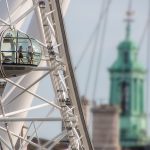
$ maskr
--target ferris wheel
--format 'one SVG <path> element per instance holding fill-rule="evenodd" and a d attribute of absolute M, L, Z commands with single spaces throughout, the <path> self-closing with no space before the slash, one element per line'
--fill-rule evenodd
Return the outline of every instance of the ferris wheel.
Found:
<path fill-rule="evenodd" d="M 11 150 L 34 149 L 52 149 L 55 147 L 61 146 L 59 141 L 63 141 L 63 146 L 69 149 L 78 150 L 92 150 L 93 148 L 88 134 L 83 115 L 74 75 L 71 63 L 67 41 L 64 27 L 62 14 L 64 14 L 70 0 L 61 0 L 63 1 L 55 0 L 32 0 L 1 0 L 0 3 L 0 60 L 0 117 L 0 147 L 4 150 L 8 149 Z"/>

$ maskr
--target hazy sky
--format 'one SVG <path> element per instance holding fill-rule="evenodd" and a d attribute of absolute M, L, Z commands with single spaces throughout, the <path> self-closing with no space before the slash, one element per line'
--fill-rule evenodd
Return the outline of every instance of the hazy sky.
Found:
<path fill-rule="evenodd" d="M 86 43 L 90 37 L 94 29 L 98 22 L 99 17 L 101 12 L 101 8 L 106 7 L 101 5 L 105 2 L 106 3 L 111 0 L 70 0 L 70 3 L 67 14 L 65 17 L 66 29 L 67 34 L 71 52 L 71 56 L 74 66 L 76 65 L 80 57 L 82 52 L 87 45 L 88 44 L 87 48 L 85 53 L 86 55 L 80 65 L 77 69 L 75 73 L 77 78 L 79 90 L 81 95 L 85 94 L 84 93 L 86 82 L 90 82 L 87 95 L 91 100 L 92 96 L 92 91 L 94 86 L 93 83 L 95 76 L 95 67 L 96 62 L 99 58 L 97 56 L 100 49 L 101 38 L 100 38 L 102 31 L 102 27 L 98 30 L 96 32 L 92 37 L 89 43 Z M 106 32 L 102 52 L 99 70 L 98 85 L 96 94 L 94 98 L 97 102 L 101 100 L 108 101 L 109 97 L 109 78 L 108 69 L 113 63 L 117 56 L 117 46 L 119 42 L 123 40 L 125 36 L 125 28 L 126 24 L 123 22 L 126 17 L 126 13 L 128 5 L 129 0 L 112 0 L 110 4 L 110 7 L 108 16 L 108 20 L 106 26 Z M 148 18 L 148 4 L 149 0 L 133 0 L 133 11 L 135 12 L 133 17 L 134 21 L 132 24 L 132 29 L 131 36 L 133 40 L 138 45 L 146 23 Z M 47 123 L 43 125 L 40 132 L 43 137 L 48 137 L 53 135 L 53 131 L 48 134 L 46 129 L 53 129 L 53 128 L 57 129 L 57 132 L 60 132 L 61 128 L 60 124 L 51 123 Z M 139 58 L 143 65 L 147 64 L 146 63 L 146 53 L 147 41 L 145 35 L 144 41 L 139 52 Z M 44 91 L 39 88 L 42 96 L 49 99 L 49 90 L 52 86 L 48 84 L 47 77 L 41 84 L 42 87 L 48 86 Z M 87 75 L 90 59 L 93 52 L 95 54 L 93 67 L 91 68 L 92 76 L 91 80 L 87 81 Z M 98 37 L 97 45 L 95 48 L 94 43 L 96 39 L 96 34 L 100 35 Z M 104 19 L 100 20 L 103 26 Z M 55 113 L 51 115 L 55 117 Z M 40 103 L 37 100 L 36 103 Z M 43 112 L 40 112 L 41 116 Z"/>
<path fill-rule="evenodd" d="M 97 56 L 100 49 L 100 44 L 101 42 L 100 37 L 102 32 L 102 28 L 96 31 L 96 33 L 92 37 L 91 41 L 88 43 L 87 42 L 90 37 L 95 27 L 98 22 L 98 19 L 100 15 L 102 6 L 102 3 L 106 3 L 111 0 L 70 0 L 70 3 L 67 14 L 65 17 L 66 27 L 67 34 L 71 52 L 71 56 L 74 66 L 77 64 L 82 52 L 87 45 L 88 44 L 88 47 L 85 53 L 86 55 L 80 65 L 77 69 L 75 73 L 77 78 L 79 90 L 81 95 L 83 95 L 86 83 L 87 82 L 91 83 L 88 89 L 88 93 L 87 95 L 91 100 L 92 96 L 92 91 L 94 86 L 93 81 L 95 77 L 95 63 L 92 68 L 92 76 L 91 80 L 87 81 L 87 75 L 90 59 L 93 52 L 95 54 L 94 61 L 96 62 L 99 58 Z M 123 22 L 126 17 L 126 13 L 128 5 L 129 0 L 112 0 L 110 4 L 110 7 L 108 16 L 108 20 L 106 26 L 106 31 L 103 50 L 101 57 L 101 64 L 99 68 L 98 86 L 96 94 L 94 98 L 100 102 L 100 100 L 108 101 L 109 97 L 109 76 L 108 69 L 113 63 L 117 56 L 117 46 L 119 42 L 123 40 L 125 36 L 125 28 L 126 24 Z M 148 7 L 150 0 L 133 0 L 133 11 L 135 12 L 133 17 L 134 21 L 132 24 L 132 29 L 131 36 L 133 40 L 138 46 L 146 23 L 148 18 Z M 45 123 L 43 127 L 40 132 L 43 137 L 47 137 L 51 136 L 53 131 L 48 134 L 46 129 L 53 129 L 55 126 L 55 131 L 57 128 L 57 132 L 60 132 L 61 128 L 60 123 Z M 147 39 L 146 34 L 139 52 L 139 58 L 142 64 L 146 66 L 146 55 Z M 53 88 L 48 83 L 47 78 L 41 83 L 44 91 L 39 88 L 42 96 L 49 99 L 49 89 Z M 96 39 L 96 35 L 99 34 L 97 45 L 95 48 L 93 43 L 94 43 Z M 104 19 L 100 21 L 103 25 Z M 42 115 L 43 111 L 40 111 L 40 115 Z M 51 115 L 55 117 L 55 113 Z M 45 89 L 45 85 L 48 87 Z M 36 103 L 40 103 L 37 100 Z M 36 113 L 39 114 L 39 112 Z"/>
<path fill-rule="evenodd" d="M 126 13 L 128 6 L 129 0 L 112 0 L 109 11 L 107 24 L 106 25 L 106 31 L 103 49 L 102 48 L 101 63 L 99 70 L 98 85 L 96 94 L 94 98 L 98 101 L 102 100 L 107 102 L 109 98 L 109 78 L 108 69 L 113 63 L 117 56 L 117 47 L 119 43 L 125 38 L 125 28 L 126 24 L 125 23 Z M 80 56 L 86 45 L 88 40 L 96 25 L 98 21 L 99 16 L 101 12 L 101 6 L 103 2 L 107 3 L 107 0 L 71 0 L 67 15 L 65 19 L 66 23 L 66 27 L 68 38 L 69 43 L 71 51 L 71 55 L 74 66 L 78 61 Z M 131 37 L 134 42 L 138 45 L 145 26 L 148 18 L 148 0 L 132 0 L 132 8 L 134 12 L 133 19 L 135 20 L 132 24 Z M 78 68 L 77 67 L 76 74 L 78 84 L 81 95 L 84 95 L 85 84 L 87 81 L 87 72 L 90 60 L 92 53 L 95 53 L 94 61 L 96 62 L 99 58 L 97 58 L 98 52 L 100 48 L 100 38 L 102 31 L 102 27 L 96 31 L 99 35 L 99 39 L 98 42 L 97 47 L 94 47 L 93 44 L 95 40 L 96 34 L 94 35 L 92 39 L 88 44 L 88 48 L 86 51 L 86 55 Z M 144 65 L 146 65 L 146 59 L 147 35 L 144 35 L 143 42 L 141 48 L 139 52 L 139 56 L 140 62 Z M 88 88 L 88 95 L 87 95 L 90 99 L 92 98 L 93 80 L 95 77 L 96 64 L 92 68 L 92 78 L 90 82 L 90 88 Z M 104 24 L 104 19 L 100 21 Z"/>
<path fill-rule="evenodd" d="M 88 39 L 90 38 L 93 31 L 98 22 L 99 17 L 101 12 L 101 6 L 103 2 L 108 3 L 106 2 L 110 0 L 71 0 L 68 10 L 66 17 L 65 15 L 66 30 L 68 38 L 68 42 L 70 47 L 71 53 L 71 57 L 74 65 L 74 67 L 77 63 L 82 52 L 87 45 L 87 48 L 85 53 L 86 55 L 80 65 L 75 72 L 78 83 L 79 90 L 81 95 L 83 95 L 85 87 L 87 80 L 87 74 L 90 60 L 92 53 L 95 53 L 94 61 L 96 62 L 98 59 L 97 54 L 100 49 L 100 37 L 102 32 L 102 28 L 101 28 L 95 32 L 99 35 L 97 45 L 95 48 L 93 43 L 94 43 L 96 38 L 96 34 L 93 35 L 91 41 L 87 44 Z M 112 0 L 108 16 L 108 20 L 106 26 L 106 31 L 103 50 L 101 57 L 101 64 L 99 70 L 98 85 L 96 95 L 94 98 L 98 102 L 103 101 L 107 102 L 109 98 L 109 76 L 108 69 L 112 64 L 115 60 L 117 56 L 117 47 L 119 43 L 125 38 L 125 29 L 126 25 L 124 21 L 126 17 L 126 13 L 128 6 L 128 0 Z M 132 24 L 131 36 L 133 41 L 138 45 L 146 23 L 148 18 L 148 0 L 133 0 L 134 22 Z M 145 35 L 144 41 L 139 52 L 139 56 L 140 62 L 144 65 L 146 65 L 146 54 L 147 40 Z M 45 78 L 41 85 L 44 89 L 44 92 L 39 88 L 40 93 L 39 94 L 46 98 L 49 98 L 49 89 L 52 89 L 52 86 L 47 84 L 48 82 L 47 78 Z M 41 130 L 40 134 L 45 137 L 53 135 L 53 131 L 51 134 L 47 134 L 47 129 L 43 133 L 43 129 L 53 128 L 58 129 L 57 132 L 60 132 L 60 124 L 50 124 L 46 123 Z M 87 95 L 91 100 L 92 96 L 92 91 L 94 86 L 93 81 L 95 77 L 96 68 L 94 63 L 93 67 L 91 80 L 87 82 L 90 82 Z M 100 21 L 104 24 L 104 19 Z M 45 85 L 50 86 L 45 89 Z"/>
<path fill-rule="evenodd" d="M 87 48 L 85 52 L 86 55 L 80 65 L 75 72 L 78 83 L 79 90 L 81 95 L 85 94 L 84 93 L 85 87 L 87 80 L 87 75 L 90 59 L 93 52 L 95 54 L 94 61 L 96 62 L 99 58 L 97 56 L 100 49 L 101 38 L 100 38 L 102 31 L 102 27 L 92 36 L 91 41 L 87 44 L 88 39 L 90 38 L 93 31 L 98 22 L 99 17 L 101 12 L 101 6 L 103 2 L 107 3 L 110 0 L 71 0 L 70 3 L 67 14 L 65 17 L 66 29 L 69 44 L 71 52 L 71 56 L 74 66 L 76 65 L 80 57 L 82 52 L 87 45 Z M 103 49 L 102 48 L 101 63 L 99 70 L 98 85 L 96 94 L 94 98 L 98 102 L 103 101 L 107 102 L 109 98 L 109 76 L 108 69 L 112 64 L 115 60 L 117 56 L 117 47 L 119 43 L 125 38 L 125 29 L 126 25 L 124 21 L 126 17 L 126 13 L 128 6 L 129 0 L 112 0 L 109 11 L 107 24 L 106 25 L 106 31 Z M 148 18 L 148 4 L 149 0 L 133 0 L 133 8 L 134 13 L 131 34 L 132 40 L 139 45 L 139 42 Z M 61 128 L 61 123 L 50 123 L 43 124 L 43 126 L 40 130 L 40 136 L 45 138 L 53 136 L 53 134 L 58 134 L 54 132 L 60 132 Z M 39 88 L 39 95 L 40 95 L 46 98 L 53 97 L 51 94 L 49 97 L 51 86 L 46 77 L 41 83 L 41 87 L 43 87 L 44 91 Z M 139 51 L 139 58 L 141 63 L 146 66 L 147 35 L 146 34 L 141 47 Z M 93 81 L 95 77 L 96 67 L 95 62 L 91 70 L 92 74 L 91 80 L 87 81 L 90 82 L 87 95 L 91 100 L 92 96 L 92 91 L 94 86 Z M 99 34 L 97 45 L 95 48 L 93 43 L 94 43 L 96 39 L 96 35 Z M 48 132 L 51 134 L 47 134 L 47 129 L 53 129 L 55 126 L 55 130 Z M 101 20 L 102 26 L 104 22 L 104 20 L 105 19 Z M 56 116 L 55 111 L 51 116 Z M 36 99 L 36 103 L 40 103 L 37 101 Z M 42 114 L 44 111 L 39 113 Z M 50 86 L 46 88 L 45 86 Z"/>

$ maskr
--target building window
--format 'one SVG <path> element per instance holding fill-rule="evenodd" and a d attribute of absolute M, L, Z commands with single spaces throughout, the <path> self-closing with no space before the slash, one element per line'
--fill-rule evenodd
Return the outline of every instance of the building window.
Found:
<path fill-rule="evenodd" d="M 129 90 L 129 86 L 127 82 L 122 82 L 121 85 L 121 106 L 122 114 L 125 114 L 128 110 L 128 104 Z"/>
<path fill-rule="evenodd" d="M 124 53 L 124 57 L 123 55 L 124 59 L 124 63 L 126 63 L 126 65 L 129 61 L 129 54 L 126 50 Z"/>

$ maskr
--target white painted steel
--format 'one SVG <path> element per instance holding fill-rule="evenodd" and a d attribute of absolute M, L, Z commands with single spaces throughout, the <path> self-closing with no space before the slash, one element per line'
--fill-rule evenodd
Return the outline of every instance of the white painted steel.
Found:
<path fill-rule="evenodd" d="M 76 84 L 69 53 L 69 49 L 67 43 L 63 21 L 61 13 L 59 0 L 47 0 L 49 1 L 48 5 L 50 10 L 48 11 L 53 11 L 48 21 L 46 13 L 47 8 L 43 0 L 39 4 L 43 25 L 45 36 L 46 41 L 48 49 L 50 62 L 49 60 L 48 65 L 51 67 L 57 65 L 59 59 L 60 61 L 60 67 L 55 67 L 55 70 L 50 74 L 51 76 L 53 87 L 55 91 L 55 94 L 58 99 L 58 103 L 61 108 L 60 112 L 63 120 L 63 125 L 67 132 L 67 138 L 69 142 L 69 145 L 70 149 L 77 150 L 92 150 L 93 148 L 87 129 L 84 119 L 79 97 L 78 90 Z M 55 34 L 54 32 L 55 37 L 53 37 L 50 33 L 50 28 L 54 27 L 52 28 L 54 28 Z M 54 46 L 55 44 L 60 45 L 57 49 L 57 51 L 56 50 L 55 52 Z M 52 26 L 48 25 L 52 23 Z"/>
<path fill-rule="evenodd" d="M 11 99 L 12 99 L 22 92 L 23 91 L 16 87 L 15 88 L 12 84 L 8 83 L 7 83 L 3 96 L 5 99 L 3 100 L 3 104 L 5 108 L 5 112 L 6 114 L 12 112 L 23 109 L 29 108 L 31 105 L 34 96 L 28 93 L 24 93 L 11 103 L 9 103 Z M 20 21 L 15 27 L 22 30 L 28 34 L 32 36 L 42 42 L 45 43 L 45 41 L 41 24 L 41 19 L 40 17 L 38 7 L 34 12 L 30 13 L 30 18 L 25 17 L 25 18 Z M 10 0 L 8 1 L 11 19 L 12 22 L 15 22 L 15 20 L 25 13 L 27 9 L 31 8 L 33 4 L 31 0 Z M 30 84 L 36 80 L 41 76 L 42 76 L 43 72 L 41 70 L 37 75 L 37 72 L 33 71 L 35 72 L 32 72 L 27 75 L 21 77 L 13 78 L 12 81 L 18 83 L 25 88 L 26 88 L 31 85 Z M 8 124 L 9 128 L 11 132 L 12 133 L 16 135 L 15 138 L 13 135 L 13 143 L 15 144 L 19 136 L 19 134 L 24 123 L 20 122 L 21 123 L 14 123 Z M 3 3 L 4 1 L 2 0 L 0 3 L 0 18 L 4 19 L 9 25 L 9 21 L 8 17 L 5 12 L 6 10 L 5 4 Z M 10 143 L 7 135 L 5 131 L 1 129 L 0 133 L 1 137 L 10 145 Z M 65 0 L 64 2 L 63 0 L 63 7 L 65 13 L 69 2 L 69 0 Z M 24 113 L 14 115 L 14 117 L 26 117 L 28 112 L 24 112 Z M 38 88 L 38 84 L 37 83 L 36 86 L 31 87 L 30 89 L 34 94 Z M 39 66 L 40 67 L 46 66 L 45 61 L 42 61 Z M 1 124 L 1 128 L 3 127 L 3 124 Z M 5 149 L 5 145 L 3 145 L 4 150 Z M 0 32 L 2 29 L 1 27 Z"/>

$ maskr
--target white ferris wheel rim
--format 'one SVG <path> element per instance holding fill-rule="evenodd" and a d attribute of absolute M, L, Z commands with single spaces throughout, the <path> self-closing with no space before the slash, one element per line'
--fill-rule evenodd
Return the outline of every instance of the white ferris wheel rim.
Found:
<path fill-rule="evenodd" d="M 29 106 L 22 109 L 21 109 L 10 111 L 10 107 L 9 110 L 8 112 L 0 116 L 0 121 L 3 122 L 7 122 L 9 127 L 10 122 L 18 122 L 29 121 L 31 122 L 38 121 L 42 122 L 40 124 L 44 123 L 46 121 L 59 121 L 61 120 L 60 116 L 59 118 L 54 117 L 52 118 L 40 118 L 42 117 L 37 118 L 19 117 L 9 117 L 16 115 L 24 113 L 22 112 L 27 112 L 32 110 L 36 110 L 42 108 L 49 107 L 47 106 L 52 106 L 52 109 L 50 109 L 50 114 L 53 110 L 53 107 L 60 109 L 60 107 L 48 99 L 44 98 L 41 96 L 35 93 L 36 89 L 37 88 L 31 88 L 32 86 L 36 84 L 41 80 L 48 75 L 48 71 L 50 71 L 48 67 L 44 67 L 42 66 L 33 73 L 33 75 L 30 74 L 30 78 L 32 80 L 31 76 L 35 77 L 35 73 L 37 76 L 37 72 L 39 71 L 38 75 L 39 75 L 34 82 L 28 81 L 31 83 L 27 86 L 26 84 L 24 88 L 25 83 L 29 77 L 29 76 L 25 75 L 15 79 L 14 80 L 5 78 L 3 79 L 8 82 L 6 83 L 11 83 L 6 87 L 8 88 L 4 91 L 4 95 L 2 98 L 2 103 L 6 104 L 7 105 L 1 105 L 4 109 L 5 110 L 8 103 L 9 105 L 10 104 L 15 101 L 15 97 L 17 98 L 22 94 L 26 92 L 29 94 L 42 100 L 44 103 L 34 106 L 30 106 L 31 102 L 27 105 Z M 32 136 L 28 139 L 26 139 L 27 134 L 23 137 L 21 137 L 18 133 L 18 128 L 16 128 L 14 132 L 10 129 L 11 127 L 7 129 L 7 128 L 0 126 L 0 130 L 9 135 L 6 139 L 1 136 L 0 137 L 1 142 L 9 149 L 14 149 L 16 138 L 15 140 L 12 138 L 16 137 L 22 140 L 24 140 L 23 141 L 19 149 L 23 149 L 26 145 L 30 143 L 32 145 L 40 149 L 42 145 L 38 144 L 40 143 L 33 143 L 31 138 Z M 4 23 L 6 25 L 14 26 L 19 29 L 17 25 L 17 23 L 21 20 L 27 15 L 34 10 L 37 6 L 35 3 L 34 6 L 29 9 L 19 18 L 16 19 L 18 20 L 11 21 L 11 13 L 7 13 L 9 14 L 9 23 L 1 18 L 0 17 L 0 22 Z M 57 144 L 66 134 L 65 129 L 63 132 L 59 134 L 56 138 L 57 140 L 56 141 L 51 147 Z M 15 92 L 16 88 L 18 88 L 22 90 L 22 92 L 16 95 L 11 99 L 13 100 L 6 101 L 13 95 L 11 94 Z M 34 130 L 34 134 L 32 135 L 36 135 L 36 138 L 39 139 L 38 134 L 37 136 L 38 129 L 40 125 L 36 127 L 37 126 L 33 123 Z M 44 46 L 45 46 L 45 42 L 37 40 L 38 42 Z M 6 1 L 8 12 L 10 11 L 8 2 Z M 49 142 L 49 141 L 43 145 L 43 147 L 48 146 Z M 70 4 L 68 2 L 70 1 L 65 1 L 66 5 Z M 65 9 L 67 8 L 64 3 L 63 6 Z M 47 73 L 42 74 L 41 71 L 45 72 Z M 13 85 L 10 90 L 10 85 Z M 24 96 L 22 97 L 27 97 L 25 96 Z"/>

